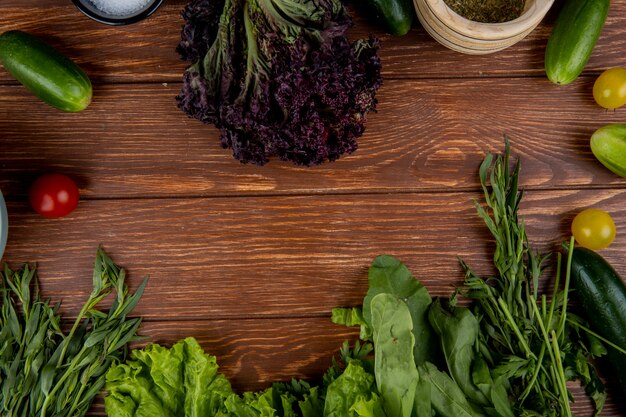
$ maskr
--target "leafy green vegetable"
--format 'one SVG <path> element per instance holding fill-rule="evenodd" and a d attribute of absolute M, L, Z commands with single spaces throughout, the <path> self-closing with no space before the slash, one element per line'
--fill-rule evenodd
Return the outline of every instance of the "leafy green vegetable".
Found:
<path fill-rule="evenodd" d="M 490 369 L 485 359 L 480 355 L 474 359 L 472 366 L 472 381 L 489 399 L 493 407 L 489 407 L 485 408 L 488 415 L 499 415 L 505 417 L 515 417 L 512 405 L 509 399 L 507 390 L 510 386 L 508 379 L 503 376 L 498 376 L 495 380 L 492 374 L 497 373 Z"/>
<path fill-rule="evenodd" d="M 413 401 L 418 380 L 418 375 L 413 356 L 413 348 L 416 342 L 412 332 L 413 326 L 409 309 L 406 304 L 392 295 L 382 292 L 371 299 L 371 317 L 376 351 L 375 360 L 375 375 L 378 388 L 383 397 L 385 410 L 388 416 L 409 417 L 413 406 Z"/>
<path fill-rule="evenodd" d="M 155 345 L 133 353 L 133 361 L 112 367 L 107 376 L 107 388 L 111 394 L 104 401 L 110 416 L 213 415 L 219 417 L 299 416 L 306 417 L 500 417 L 527 416 L 555 417 L 572 416 L 567 381 L 579 379 L 600 413 L 606 393 L 590 360 L 606 353 L 602 340 L 589 330 L 583 320 L 568 312 L 568 295 L 572 247 L 571 241 L 563 288 L 560 284 L 561 256 L 557 255 L 556 280 L 551 298 L 538 292 L 547 257 L 534 252 L 529 245 L 523 221 L 517 216 L 522 193 L 518 191 L 520 164 L 509 170 L 509 147 L 507 141 L 505 154 L 496 158 L 488 154 L 479 171 L 487 206 L 475 205 L 495 240 L 494 263 L 498 274 L 485 281 L 461 261 L 466 274 L 464 284 L 445 305 L 439 298 L 433 301 L 427 290 L 398 259 L 388 256 L 377 256 L 369 271 L 369 289 L 361 307 L 332 309 L 332 322 L 349 326 L 361 325 L 361 337 L 373 343 L 356 342 L 352 350 L 346 341 L 341 350 L 341 361 L 334 360 L 319 386 L 313 386 L 301 381 L 279 384 L 258 393 L 235 394 L 225 378 L 218 373 L 215 358 L 204 354 L 196 342 L 188 339 L 167 350 Z M 474 301 L 469 308 L 455 306 L 460 293 Z"/>
<path fill-rule="evenodd" d="M 360 325 L 360 340 L 372 340 L 372 330 L 364 318 L 362 308 L 358 307 L 354 307 L 352 308 L 333 308 L 331 311 L 331 321 L 335 324 L 343 325 L 349 327 Z"/>
<path fill-rule="evenodd" d="M 436 357 L 437 346 L 436 339 L 428 322 L 427 312 L 432 300 L 426 288 L 417 280 L 412 275 L 406 266 L 397 259 L 391 256 L 383 255 L 375 258 L 368 272 L 369 289 L 363 303 L 363 315 L 365 322 L 371 325 L 371 302 L 374 297 L 381 293 L 391 294 L 405 302 L 409 308 L 413 324 L 413 332 L 416 342 L 413 354 L 416 364 L 420 364 L 428 360 L 433 362 Z"/>
<path fill-rule="evenodd" d="M 276 394 L 272 388 L 269 389 L 261 392 L 255 393 L 250 392 L 244 393 L 242 397 L 232 394 L 227 398 L 224 404 L 228 414 L 223 414 L 226 416 L 248 417 L 265 416 L 273 416 L 277 410 L 281 416 L 288 417 L 295 417 L 291 404 L 294 398 L 284 398 Z M 222 415 L 220 412 L 218 415 Z"/>
<path fill-rule="evenodd" d="M 215 357 L 205 354 L 195 339 L 187 338 L 178 342 L 168 349 L 155 344 L 133 351 L 129 361 L 111 367 L 106 376 L 106 391 L 105 404 L 107 415 L 117 417 L 179 416 L 252 417 L 268 416 L 295 417 L 357 417 L 362 416 L 385 417 L 382 399 L 376 390 L 375 379 L 367 360 L 363 360 L 371 350 L 367 345 L 357 345 L 352 351 L 346 345 L 342 350 L 343 360 L 346 364 L 345 368 L 336 363 L 329 370 L 322 386 L 312 386 L 305 382 L 294 380 L 290 383 L 275 383 L 268 389 L 258 392 L 247 392 L 237 396 L 227 379 L 220 373 Z"/>
<path fill-rule="evenodd" d="M 383 404 L 382 398 L 378 396 L 375 390 L 375 379 L 373 375 L 365 371 L 359 361 L 354 360 L 349 362 L 344 372 L 328 386 L 324 409 L 324 417 L 335 417 L 380 416 L 385 416 L 382 406 Z"/>
<path fill-rule="evenodd" d="M 438 370 L 436 366 L 427 362 L 418 367 L 421 378 L 428 382 L 431 388 L 431 396 L 432 406 L 436 413 L 441 416 L 460 417 L 478 417 L 482 415 L 476 412 L 467 400 L 463 392 L 450 376 L 442 371 Z"/>
<path fill-rule="evenodd" d="M 475 346 L 477 342 L 479 328 L 478 321 L 468 308 L 452 307 L 449 311 L 442 306 L 441 301 L 437 299 L 433 303 L 429 311 L 430 324 L 441 339 L 441 345 L 448 368 L 452 377 L 467 397 L 476 403 L 484 406 L 489 404 L 489 400 L 485 395 L 472 381 L 472 368 L 475 358 Z"/>
<path fill-rule="evenodd" d="M 103 250 L 98 249 L 93 276 L 93 290 L 67 335 L 61 329 L 58 305 L 52 306 L 41 298 L 37 284 L 36 271 L 27 265 L 19 271 L 13 271 L 6 266 L 2 275 L 2 301 L 0 323 L 0 414 L 6 417 L 29 416 L 83 416 L 104 384 L 105 374 L 111 363 L 125 358 L 127 342 L 135 340 L 140 318 L 127 318 L 141 297 L 147 281 L 143 282 L 134 294 L 130 295 L 125 282 L 125 272 L 114 264 Z M 114 291 L 115 298 L 108 312 L 97 310 L 98 303 Z"/>
<path fill-rule="evenodd" d="M 479 348 L 479 322 L 469 309 L 464 307 L 444 306 L 441 300 L 436 299 L 432 304 L 429 310 L 429 319 L 431 325 L 439 337 L 447 368 L 451 376 L 471 404 L 475 406 L 475 410 L 482 409 L 486 414 L 507 417 L 515 417 L 506 389 L 509 385 L 505 376 L 498 376 L 494 382 L 491 371 Z"/>
<path fill-rule="evenodd" d="M 357 138 L 363 134 L 368 112 L 376 107 L 375 95 L 382 82 L 378 52 L 378 41 L 373 39 L 349 40 L 347 34 L 352 22 L 341 0 L 190 0 L 182 14 L 185 22 L 177 50 L 190 65 L 183 78 L 183 87 L 177 99 L 180 107 L 186 114 L 220 129 L 220 141 L 224 148 L 231 148 L 236 159 L 261 165 L 274 156 L 302 165 L 314 165 L 333 160 L 357 149 Z"/>
<path fill-rule="evenodd" d="M 518 188 L 520 165 L 519 160 L 511 172 L 509 167 L 510 149 L 507 139 L 504 156 L 487 155 L 478 172 L 485 196 L 486 208 L 476 203 L 478 212 L 495 240 L 494 264 L 499 274 L 487 280 L 478 277 L 465 263 L 461 262 L 466 274 L 464 285 L 459 291 L 475 301 L 473 311 L 480 320 L 480 345 L 485 358 L 494 369 L 496 378 L 504 377 L 512 383 L 510 392 L 519 415 L 572 416 L 567 381 L 579 379 L 596 404 L 596 416 L 601 410 L 606 396 L 590 360 L 599 352 L 596 341 L 589 345 L 589 338 L 570 325 L 571 320 L 580 321 L 567 310 L 571 256 L 570 250 L 563 290 L 559 285 L 561 266 L 560 253 L 557 258 L 557 271 L 553 294 L 549 302 L 546 295 L 539 295 L 539 282 L 547 257 L 533 251 L 528 241 L 523 220 L 517 214 L 522 195 Z"/>
<path fill-rule="evenodd" d="M 425 417 L 434 416 L 435 412 L 432 407 L 432 389 L 430 381 L 423 373 L 421 373 L 417 383 L 412 414 L 412 417 Z M 418 375 L 420 372 L 418 369 Z"/>
<path fill-rule="evenodd" d="M 213 415 L 222 408 L 224 401 L 233 393 L 230 384 L 224 376 L 218 373 L 218 367 L 215 357 L 206 355 L 195 339 L 188 338 L 176 343 L 170 350 L 153 343 L 144 349 L 133 350 L 130 361 L 111 367 L 106 376 L 106 389 L 109 394 L 105 399 L 105 404 L 108 415 L 113 416 L 155 415 L 164 416 L 200 416 Z"/>

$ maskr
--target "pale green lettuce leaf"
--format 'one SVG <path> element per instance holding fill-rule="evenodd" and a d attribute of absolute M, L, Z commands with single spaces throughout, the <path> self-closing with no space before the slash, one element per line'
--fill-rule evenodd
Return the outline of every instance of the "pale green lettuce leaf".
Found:
<path fill-rule="evenodd" d="M 386 417 L 383 407 L 382 403 L 382 399 L 376 393 L 372 393 L 372 398 L 368 400 L 362 399 L 357 400 L 356 404 L 353 404 L 349 411 L 353 412 L 355 416 L 364 417 Z"/>
<path fill-rule="evenodd" d="M 366 341 L 371 340 L 372 334 L 371 329 L 368 324 L 364 319 L 363 312 L 361 307 L 354 307 L 350 308 L 333 308 L 331 311 L 331 321 L 335 324 L 343 325 L 349 327 L 360 325 L 360 339 Z"/>
<path fill-rule="evenodd" d="M 106 379 L 106 388 L 108 395 L 105 399 L 105 407 L 108 417 L 151 417 L 155 416 L 166 417 L 200 417 L 216 415 L 223 406 L 225 399 L 234 393 L 227 379 L 219 373 L 215 357 L 205 354 L 195 339 L 188 338 L 176 343 L 170 350 L 153 343 L 142 350 L 134 350 L 129 361 L 125 364 L 114 365 L 109 369 Z"/>
<path fill-rule="evenodd" d="M 319 387 L 311 387 L 308 393 L 304 395 L 304 399 L 298 402 L 302 417 L 318 417 L 323 415 L 324 405 L 324 400 L 320 398 L 319 391 Z"/>
<path fill-rule="evenodd" d="M 374 376 L 370 374 L 363 368 L 358 360 L 352 360 L 348 364 L 344 372 L 327 387 L 323 417 L 356 417 L 368 414 L 358 414 L 359 411 L 365 408 L 376 409 L 381 409 L 381 402 L 379 398 L 373 395 L 376 389 Z M 368 405 L 364 404 L 373 399 L 377 404 Z M 378 414 L 372 414 L 377 417 Z"/>
<path fill-rule="evenodd" d="M 115 365 L 111 367 L 106 376 L 106 388 L 109 393 L 104 400 L 107 414 L 110 417 L 149 417 L 153 416 L 172 417 L 177 417 L 176 411 L 163 404 L 158 395 L 153 391 L 154 383 L 150 378 L 142 375 L 143 364 L 138 362 L 131 362 L 127 364 Z"/>

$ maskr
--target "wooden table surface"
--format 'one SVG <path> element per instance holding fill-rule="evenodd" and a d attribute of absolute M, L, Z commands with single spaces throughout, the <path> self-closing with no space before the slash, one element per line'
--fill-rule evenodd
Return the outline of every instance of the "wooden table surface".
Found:
<path fill-rule="evenodd" d="M 278 379 L 320 377 L 344 340 L 357 338 L 357 330 L 334 326 L 329 319 L 331 307 L 359 305 L 367 289 L 366 269 L 377 254 L 387 253 L 401 258 L 434 295 L 446 295 L 463 279 L 456 257 L 461 256 L 485 274 L 490 273 L 490 240 L 473 207 L 473 200 L 481 198 L 476 170 L 485 153 L 503 150 L 503 134 L 510 135 L 513 153 L 522 157 L 522 185 L 527 191 L 522 209 L 531 241 L 542 250 L 553 250 L 568 236 L 569 225 L 575 213 L 591 205 L 611 212 L 619 229 L 615 244 L 601 253 L 626 277 L 626 182 L 602 167 L 589 151 L 589 136 L 604 123 L 626 122 L 626 109 L 608 112 L 596 106 L 590 91 L 596 76 L 607 67 L 626 66 L 626 0 L 614 0 L 604 31 L 583 75 L 573 85 L 553 86 L 543 74 L 544 49 L 560 2 L 528 38 L 501 53 L 480 57 L 462 55 L 443 48 L 418 27 L 402 38 L 386 36 L 357 14 L 352 36 L 364 36 L 372 32 L 381 36 L 384 84 L 380 91 L 378 113 L 371 114 L 357 153 L 315 168 L 301 168 L 275 160 L 263 167 L 240 164 L 219 146 L 217 130 L 185 117 L 174 103 L 185 66 L 174 51 L 180 35 L 182 0 L 169 0 L 149 19 L 128 27 L 110 27 L 88 20 L 67 0 L 1 0 L 0 31 L 19 28 L 41 36 L 84 67 L 94 83 L 94 101 L 83 114 L 64 114 L 39 102 L 0 69 L 0 187 L 9 205 L 10 235 L 4 259 L 16 268 L 23 262 L 37 262 L 44 296 L 63 302 L 62 314 L 74 316 L 90 292 L 92 264 L 97 246 L 101 244 L 129 273 L 133 288 L 145 274 L 152 278 L 136 313 L 145 318 L 141 332 L 152 341 L 168 344 L 186 336 L 195 336 L 217 359 L 237 390 L 262 389 Z M 78 181 L 82 199 L 76 211 L 64 219 L 49 220 L 32 213 L 27 202 L 27 189 L 37 175 L 50 171 L 67 173 Z M 626 415 L 626 404 L 611 390 L 604 416 Z M 578 415 L 590 415 L 590 406 L 583 401 L 574 406 Z M 93 415 L 103 415 L 102 405 L 94 407 Z"/>

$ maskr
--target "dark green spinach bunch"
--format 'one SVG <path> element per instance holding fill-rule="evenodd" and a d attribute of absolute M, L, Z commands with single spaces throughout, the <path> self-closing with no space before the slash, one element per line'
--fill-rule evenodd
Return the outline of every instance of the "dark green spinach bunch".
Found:
<path fill-rule="evenodd" d="M 507 391 L 509 384 L 507 378 L 495 374 L 477 348 L 479 344 L 479 329 L 478 320 L 468 308 L 451 306 L 444 300 L 431 298 L 425 286 L 415 279 L 405 265 L 394 257 L 384 255 L 376 258 L 369 269 L 369 289 L 361 307 L 342 309 L 333 309 L 332 321 L 337 324 L 361 326 L 361 339 L 373 341 L 374 353 L 374 372 L 376 385 L 371 388 L 381 400 L 380 412 L 374 417 L 415 417 L 435 415 L 445 417 L 515 416 Z"/>
<path fill-rule="evenodd" d="M 36 271 L 27 265 L 15 272 L 6 266 L 1 276 L 0 337 L 0 415 L 7 417 L 72 417 L 85 415 L 93 400 L 104 385 L 106 372 L 113 362 L 123 360 L 126 355 L 126 345 L 135 338 L 141 319 L 127 317 L 140 299 L 148 280 L 143 282 L 134 294 L 130 294 L 125 281 L 125 272 L 113 263 L 103 250 L 98 249 L 93 276 L 93 289 L 87 301 L 81 309 L 68 334 L 63 331 L 57 304 L 53 305 L 41 298 L 37 282 Z M 108 311 L 100 311 L 96 305 L 111 293 L 116 295 Z"/>
<path fill-rule="evenodd" d="M 494 160 L 492 155 L 487 155 L 480 168 L 479 174 L 486 201 L 486 208 L 476 203 L 477 210 L 495 240 L 494 263 L 498 274 L 486 280 L 480 278 L 461 260 L 466 276 L 464 285 L 459 291 L 475 301 L 473 312 L 478 319 L 479 329 L 479 349 L 488 366 L 495 369 L 495 374 L 510 381 L 510 392 L 518 416 L 571 416 L 570 403 L 571 396 L 566 385 L 568 381 L 579 380 L 595 404 L 596 416 L 600 413 L 606 397 L 604 388 L 591 361 L 607 352 L 602 343 L 586 330 L 582 320 L 568 311 L 568 298 L 571 258 L 571 249 L 567 260 L 564 286 L 560 289 L 561 255 L 557 254 L 556 279 L 551 297 L 539 293 L 540 279 L 545 269 L 547 257 L 532 250 L 526 234 L 524 221 L 519 218 L 518 210 L 523 193 L 518 188 L 520 166 L 519 159 L 513 170 L 509 168 L 510 148 L 507 139 L 505 153 Z"/>

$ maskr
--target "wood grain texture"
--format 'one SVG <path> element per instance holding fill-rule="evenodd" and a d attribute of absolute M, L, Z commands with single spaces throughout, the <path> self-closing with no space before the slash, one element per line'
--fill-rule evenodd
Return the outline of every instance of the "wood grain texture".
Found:
<path fill-rule="evenodd" d="M 47 0 L 43 3 L 30 0 L 3 0 L 0 4 L 0 31 L 15 29 L 26 30 L 43 37 L 83 66 L 96 83 L 140 81 L 165 82 L 178 82 L 185 67 L 174 50 L 180 38 L 181 19 L 180 14 L 186 0 L 169 0 L 150 18 L 135 25 L 114 28 L 94 22 L 85 17 L 67 0 Z M 361 14 L 353 12 L 362 8 L 354 1 L 351 9 L 355 18 L 355 26 L 351 33 L 354 38 L 375 34 L 381 38 L 384 75 L 389 78 L 428 78 L 543 75 L 543 55 L 553 22 L 562 2 L 557 2 L 545 21 L 523 41 L 504 51 L 484 57 L 472 57 L 456 53 L 439 45 L 418 25 L 406 36 L 398 38 L 386 35 Z M 623 52 L 626 47 L 623 30 L 626 25 L 626 0 L 615 0 L 598 44 L 585 71 L 588 74 L 595 74 L 608 67 L 624 65 Z M 0 82 L 12 82 L 7 74 L 0 71 Z"/>
<path fill-rule="evenodd" d="M 522 156 L 525 169 L 523 184 L 528 187 L 543 188 L 625 186 L 626 181 L 604 168 L 591 154 L 588 143 L 592 133 L 603 124 L 623 122 L 623 111 L 607 112 L 596 105 L 591 95 L 592 79 L 559 88 L 540 78 L 499 79 L 388 81 L 380 91 L 379 113 L 370 115 L 365 133 L 356 152 L 337 161 L 312 168 L 301 168 L 288 163 L 274 160 L 262 168 L 242 164 L 232 158 L 231 151 L 220 148 L 217 129 L 188 118 L 176 108 L 175 97 L 179 89 L 177 84 L 108 85 L 96 87 L 93 105 L 81 114 L 61 113 L 41 103 L 18 86 L 0 86 L 0 187 L 8 198 L 24 198 L 31 181 L 45 171 L 61 171 L 76 177 L 84 198 L 121 198 L 155 196 L 188 196 L 371 192 L 474 189 L 478 187 L 476 170 L 486 152 L 499 152 L 503 147 L 503 133 L 510 136 L 514 152 Z"/>
<path fill-rule="evenodd" d="M 91 267 L 96 247 L 102 243 L 118 263 L 130 268 L 132 284 L 136 285 L 145 274 L 152 278 L 136 313 L 152 320 L 313 316 L 327 315 L 333 307 L 360 305 L 367 288 L 367 267 L 378 254 L 392 254 L 402 259 L 434 295 L 448 295 L 463 278 L 456 257 L 461 256 L 483 274 L 491 274 L 489 235 L 474 211 L 473 200 L 481 197 L 478 193 L 434 193 L 430 194 L 383 194 L 336 196 L 269 197 L 158 200 L 102 200 L 82 202 L 75 213 L 66 218 L 50 220 L 31 214 L 23 203 L 9 203 L 11 231 L 5 257 L 16 267 L 22 262 L 38 262 L 43 292 L 53 300 L 62 300 L 65 314 L 75 314 L 91 289 Z M 619 230 L 626 230 L 625 190 L 571 191 L 535 191 L 527 193 L 523 213 L 526 218 L 530 239 L 542 249 L 552 249 L 568 238 L 571 219 L 582 207 L 598 206 L 613 214 Z M 616 242 L 605 255 L 625 277 L 626 267 L 622 260 L 626 251 L 626 234 L 620 233 Z"/>
<path fill-rule="evenodd" d="M 345 340 L 352 342 L 358 339 L 358 328 L 349 328 L 332 324 L 329 316 L 315 318 L 291 318 L 186 321 L 182 322 L 161 321 L 144 323 L 141 334 L 150 338 L 151 341 L 167 346 L 186 337 L 195 337 L 206 352 L 216 356 L 220 369 L 238 391 L 266 389 L 272 382 L 289 381 L 293 378 L 319 379 L 332 363 L 332 357 L 339 354 L 339 349 Z M 133 346 L 141 347 L 144 343 Z"/>
<path fill-rule="evenodd" d="M 61 312 L 68 318 L 74 316 L 90 292 L 92 264 L 97 246 L 102 244 L 118 263 L 128 269 L 132 289 L 148 274 L 151 281 L 135 313 L 145 317 L 142 332 L 149 340 L 169 345 L 186 336 L 196 336 L 207 352 L 214 354 L 237 390 L 256 390 L 293 377 L 319 379 L 344 339 L 356 339 L 358 330 L 332 326 L 328 316 L 332 307 L 359 305 L 367 289 L 367 267 L 377 254 L 388 253 L 401 258 L 434 295 L 447 296 L 463 278 L 456 257 L 461 256 L 481 274 L 490 275 L 492 243 L 472 204 L 480 197 L 476 169 L 487 151 L 502 151 L 502 134 L 510 135 L 513 151 L 523 158 L 522 184 L 527 190 L 522 209 L 531 242 L 542 250 L 554 250 L 569 236 L 569 223 L 580 209 L 593 206 L 609 211 L 617 222 L 618 240 L 602 254 L 626 277 L 626 181 L 605 170 L 591 155 L 587 142 L 593 131 L 604 124 L 624 121 L 624 109 L 606 113 L 594 104 L 590 91 L 596 74 L 607 67 L 625 66 L 626 32 L 626 0 L 614 0 L 603 34 L 582 77 L 570 86 L 552 86 L 543 75 L 543 51 L 562 0 L 527 39 L 500 53 L 484 57 L 460 55 L 439 45 L 417 26 L 406 37 L 396 38 L 383 34 L 358 12 L 351 37 L 381 36 L 385 83 L 379 94 L 379 113 L 371 114 L 359 151 L 334 163 L 307 169 L 276 161 L 262 168 L 240 164 L 218 145 L 218 131 L 186 118 L 177 108 L 174 100 L 185 65 L 175 53 L 182 23 L 179 14 L 187 0 L 168 0 L 150 19 L 127 27 L 110 27 L 93 22 L 76 10 L 69 0 L 0 0 L 0 30 L 23 29 L 44 38 L 84 67 L 95 84 L 94 103 L 82 114 L 64 114 L 48 107 L 29 95 L 0 67 L 0 188 L 8 199 L 11 226 L 5 258 L 14 268 L 25 262 L 37 262 L 44 296 L 63 303 Z M 34 177 L 49 170 L 67 173 L 79 182 L 82 198 L 78 209 L 67 218 L 52 220 L 34 215 L 28 207 L 25 194 Z M 603 416 L 626 416 L 626 403 L 612 390 Z M 592 415 L 589 403 L 579 400 L 574 406 L 576 416 Z M 101 399 L 89 415 L 104 416 Z M 359 1 L 352 1 L 351 10 L 359 9 Z M 549 272 L 543 286 L 551 287 Z"/>

